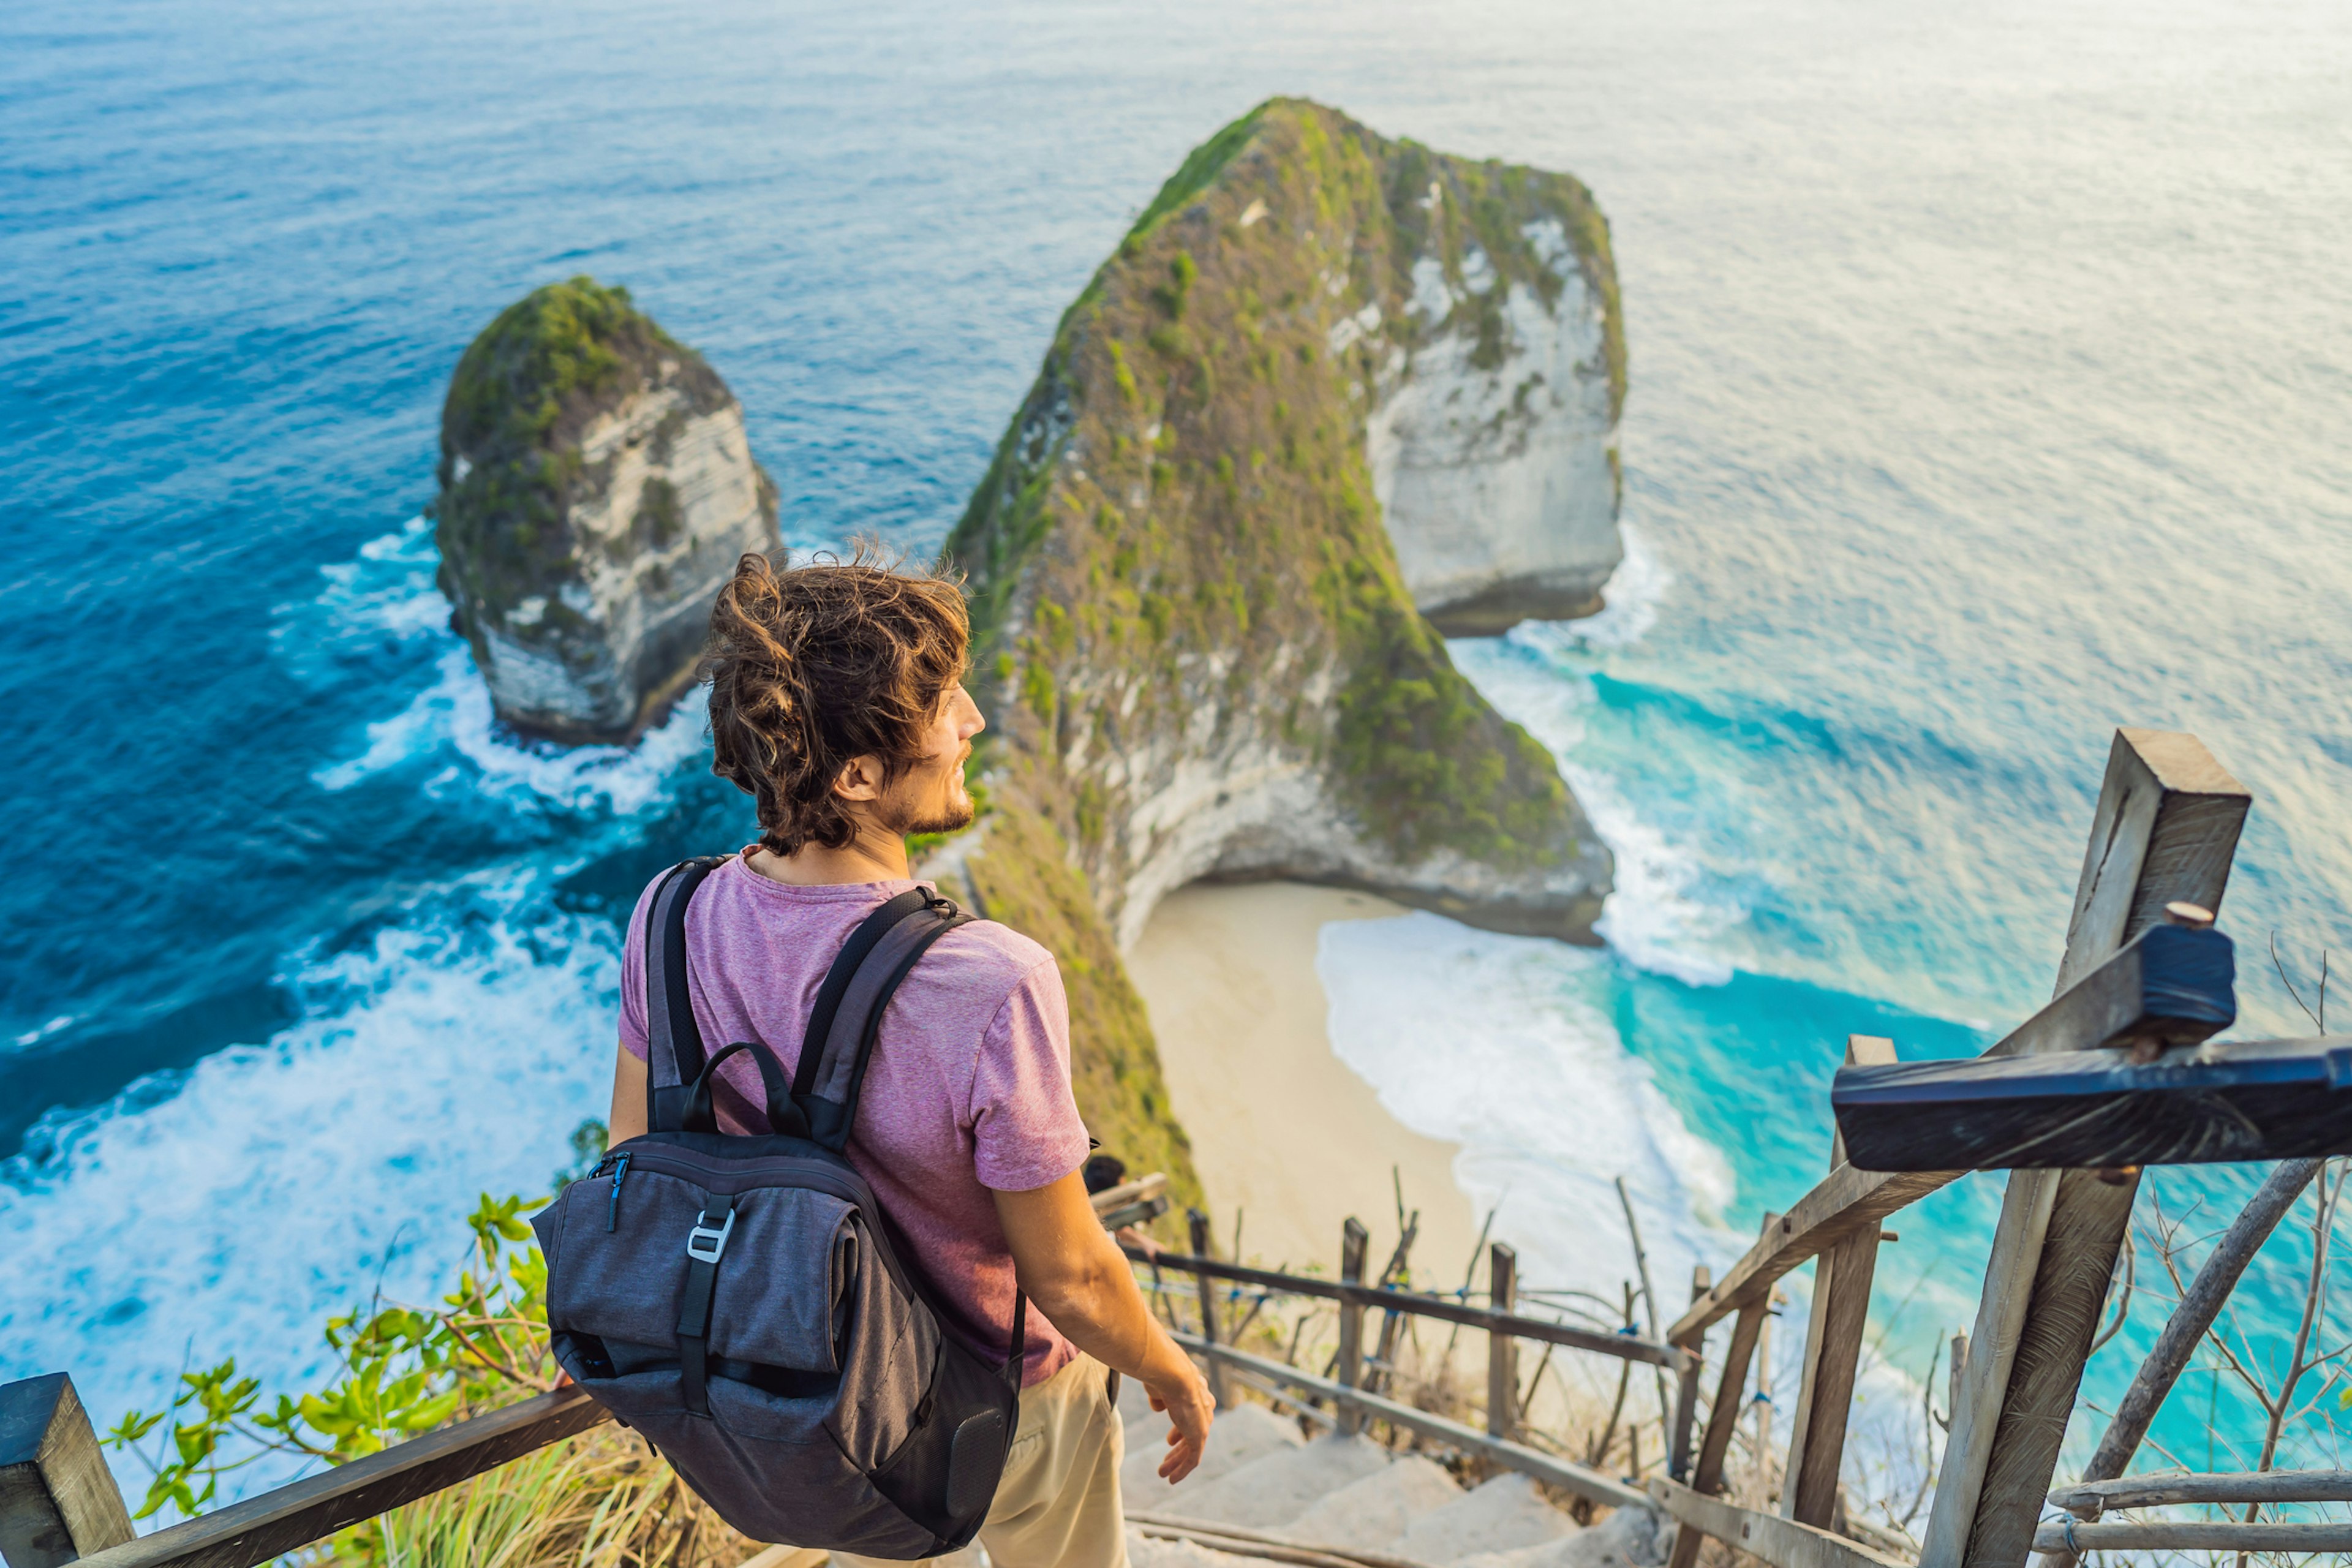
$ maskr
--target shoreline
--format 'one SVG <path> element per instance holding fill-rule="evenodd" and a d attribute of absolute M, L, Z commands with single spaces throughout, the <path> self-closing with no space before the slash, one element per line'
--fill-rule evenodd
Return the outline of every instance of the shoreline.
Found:
<path fill-rule="evenodd" d="M 1336 1276 L 1342 1222 L 1355 1215 L 1371 1233 L 1368 1270 L 1383 1266 L 1397 1240 L 1396 1190 L 1421 1218 L 1412 1260 L 1421 1285 L 1449 1289 L 1459 1283 L 1478 1235 L 1477 1216 L 1452 1174 L 1460 1146 L 1411 1131 L 1381 1107 L 1374 1089 L 1340 1060 L 1329 1042 L 1329 1005 L 1315 967 L 1320 931 L 1325 923 L 1402 916 L 1407 909 L 1373 894 L 1288 882 L 1193 883 L 1161 900 L 1126 963 L 1149 1011 L 1175 1118 L 1188 1133 L 1214 1220 L 1218 1253 L 1231 1253 L 1238 1218 L 1241 1261 Z"/>

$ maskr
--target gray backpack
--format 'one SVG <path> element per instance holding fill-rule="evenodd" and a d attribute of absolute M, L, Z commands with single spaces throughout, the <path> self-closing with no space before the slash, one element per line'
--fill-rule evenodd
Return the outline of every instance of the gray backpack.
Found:
<path fill-rule="evenodd" d="M 1016 1420 L 1026 1316 L 1025 1297 L 1015 1307 L 1007 1362 L 991 1365 L 944 1334 L 925 1282 L 904 1265 L 887 1217 L 843 1153 L 885 1006 L 930 943 L 971 917 L 921 889 L 894 897 L 854 931 L 822 984 L 791 1085 L 768 1050 L 739 1041 L 706 1058 L 688 994 L 684 921 L 688 900 L 719 859 L 698 859 L 672 868 L 650 902 L 646 932 L 649 1131 L 623 1142 L 531 1221 L 548 1265 L 547 1313 L 554 1353 L 564 1370 L 614 1416 L 640 1431 L 727 1523 L 751 1539 L 906 1561 L 950 1552 L 973 1539 L 996 1492 Z M 767 1104 L 752 1107 L 716 1076 L 719 1064 L 740 1051 L 759 1066 Z M 771 1133 L 739 1137 L 717 1131 L 717 1102 L 746 1126 L 763 1110 Z"/>

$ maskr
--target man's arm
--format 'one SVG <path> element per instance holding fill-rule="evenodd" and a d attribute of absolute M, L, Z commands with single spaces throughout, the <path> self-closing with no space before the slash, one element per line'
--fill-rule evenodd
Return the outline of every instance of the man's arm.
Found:
<path fill-rule="evenodd" d="M 607 1123 L 607 1148 L 646 1131 L 646 1091 L 648 1069 L 646 1061 L 623 1047 L 617 1048 L 612 1102 Z"/>
<path fill-rule="evenodd" d="M 1199 1465 L 1214 1409 L 1204 1378 L 1151 1316 L 1123 1254 L 1099 1223 L 1078 1173 L 1074 1173 L 1046 1186 L 1028 1191 L 992 1192 L 1022 1289 L 1055 1327 L 1086 1352 L 1145 1386 L 1154 1409 L 1166 1411 L 1171 1419 L 1171 1449 L 1157 1472 L 1173 1484 Z"/>

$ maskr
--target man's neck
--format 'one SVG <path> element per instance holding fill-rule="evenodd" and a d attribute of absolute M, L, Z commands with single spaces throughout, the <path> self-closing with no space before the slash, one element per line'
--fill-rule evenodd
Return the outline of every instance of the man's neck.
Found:
<path fill-rule="evenodd" d="M 792 886 L 821 886 L 909 879 L 911 875 L 903 836 L 861 823 L 856 838 L 838 850 L 811 842 L 791 856 L 779 856 L 763 847 L 755 849 L 747 860 L 752 869 L 770 879 Z"/>

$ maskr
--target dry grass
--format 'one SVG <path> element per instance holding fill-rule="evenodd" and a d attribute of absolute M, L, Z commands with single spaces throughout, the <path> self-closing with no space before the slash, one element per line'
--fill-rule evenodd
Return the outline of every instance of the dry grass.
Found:
<path fill-rule="evenodd" d="M 355 1527 L 312 1555 L 313 1568 L 348 1563 L 367 1568 L 735 1568 L 762 1548 L 725 1525 L 632 1430 L 606 1425 Z"/>

